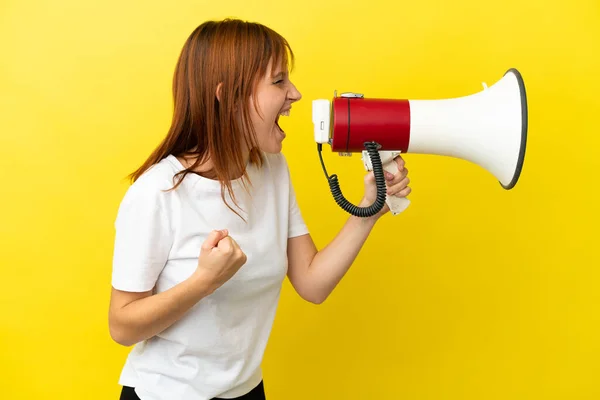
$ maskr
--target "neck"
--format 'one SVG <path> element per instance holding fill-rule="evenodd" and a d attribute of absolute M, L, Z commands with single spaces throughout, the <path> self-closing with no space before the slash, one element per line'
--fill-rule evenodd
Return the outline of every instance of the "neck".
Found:
<path fill-rule="evenodd" d="M 214 172 L 214 165 L 209 156 L 205 161 L 198 164 L 192 171 L 208 179 L 216 179 L 216 175 Z M 243 175 L 245 167 L 248 165 L 250 158 L 250 151 L 245 149 L 242 151 L 243 157 L 243 161 L 244 169 L 240 170 L 233 168 L 232 169 L 229 179 L 234 180 L 239 178 Z M 185 153 L 182 155 L 177 157 L 184 167 L 188 168 L 192 166 L 198 157 L 196 154 Z M 193 152 L 195 148 L 190 151 Z"/>

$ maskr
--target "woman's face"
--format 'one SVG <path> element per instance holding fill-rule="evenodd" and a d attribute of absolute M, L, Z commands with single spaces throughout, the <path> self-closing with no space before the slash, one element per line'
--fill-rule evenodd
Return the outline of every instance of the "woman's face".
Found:
<path fill-rule="evenodd" d="M 278 122 L 280 115 L 289 116 L 292 103 L 301 99 L 301 94 L 290 80 L 287 70 L 280 69 L 276 64 L 276 69 L 272 71 L 273 65 L 271 61 L 266 76 L 259 79 L 256 89 L 257 109 L 252 98 L 250 100 L 250 116 L 255 129 L 259 147 L 263 151 L 269 153 L 277 153 L 281 151 L 282 147 L 282 143 L 285 138 L 285 134 L 279 126 Z"/>

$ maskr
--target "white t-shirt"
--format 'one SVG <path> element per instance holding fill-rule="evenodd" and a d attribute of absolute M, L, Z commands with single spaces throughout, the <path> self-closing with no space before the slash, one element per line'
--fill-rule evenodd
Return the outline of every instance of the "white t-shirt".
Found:
<path fill-rule="evenodd" d="M 121 203 L 115 223 L 116 231 L 112 277 L 112 285 L 119 290 L 135 292 L 148 291 L 155 287 L 157 292 L 165 291 L 189 277 L 196 269 L 202 243 L 213 229 L 227 229 L 247 256 L 247 262 L 230 280 L 190 309 L 180 320 L 158 335 L 135 345 L 128 356 L 119 381 L 121 385 L 134 387 L 141 400 L 207 400 L 214 397 L 231 398 L 243 395 L 259 384 L 262 378 L 261 362 L 274 318 L 282 284 L 287 272 L 287 239 L 309 233 L 297 205 L 286 160 L 282 154 L 264 154 L 265 162 L 261 168 L 248 164 L 248 171 L 252 186 L 248 196 L 239 179 L 233 182 L 236 198 L 243 211 L 237 210 L 247 222 L 232 212 L 222 200 L 220 182 L 189 173 L 178 188 L 172 191 L 162 191 L 173 187 L 173 176 L 185 167 L 172 154 L 155 165 L 130 186 Z M 236 207 L 227 196 L 229 205 Z"/>

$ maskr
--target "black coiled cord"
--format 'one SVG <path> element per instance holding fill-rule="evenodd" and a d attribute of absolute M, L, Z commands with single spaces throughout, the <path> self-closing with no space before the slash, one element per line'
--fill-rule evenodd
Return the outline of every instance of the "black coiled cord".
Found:
<path fill-rule="evenodd" d="M 376 215 L 382 209 L 385 204 L 386 196 L 386 186 L 383 168 L 378 151 L 379 145 L 374 142 L 365 142 L 364 145 L 370 157 L 376 183 L 377 191 L 376 200 L 370 206 L 364 207 L 359 207 L 349 202 L 343 195 L 339 185 L 338 178 L 336 174 L 329 176 L 325 167 L 322 156 L 322 144 L 318 143 L 317 146 L 322 167 L 329 184 L 330 190 L 336 202 L 340 207 L 353 216 L 362 217 L 368 217 Z"/>

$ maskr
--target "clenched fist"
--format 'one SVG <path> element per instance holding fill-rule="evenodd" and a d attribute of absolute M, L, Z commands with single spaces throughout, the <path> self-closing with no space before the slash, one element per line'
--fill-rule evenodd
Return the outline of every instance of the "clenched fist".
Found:
<path fill-rule="evenodd" d="M 206 240 L 202 244 L 197 267 L 195 274 L 211 288 L 212 292 L 229 280 L 247 261 L 247 257 L 232 237 L 228 235 L 228 230 L 215 230 L 210 233 Z"/>

